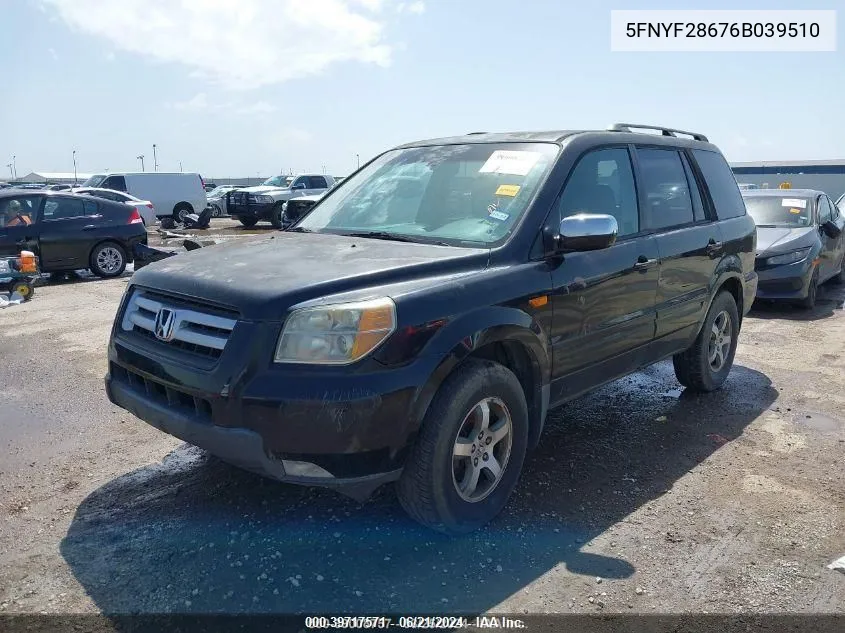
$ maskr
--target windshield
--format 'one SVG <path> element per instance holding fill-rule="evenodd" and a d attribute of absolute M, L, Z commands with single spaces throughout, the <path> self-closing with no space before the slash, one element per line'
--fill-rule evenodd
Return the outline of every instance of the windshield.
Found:
<path fill-rule="evenodd" d="M 107 176 L 105 175 L 93 175 L 86 180 L 81 186 L 84 187 L 99 187 L 105 180 Z"/>
<path fill-rule="evenodd" d="M 229 186 L 219 186 L 208 192 L 207 197 L 220 197 L 224 194 L 233 188 Z"/>
<path fill-rule="evenodd" d="M 769 197 L 758 197 L 750 196 L 745 198 L 747 212 L 754 220 L 757 226 L 764 226 L 790 227 L 794 228 L 812 226 L 812 200 L 805 198 Z"/>
<path fill-rule="evenodd" d="M 311 231 L 346 234 L 351 233 L 376 232 L 440 242 L 447 240 L 457 244 L 490 245 L 503 240 L 509 235 L 542 183 L 558 153 L 558 146 L 547 143 L 524 143 L 478 144 L 435 146 L 393 150 L 382 155 L 358 173 L 348 179 L 299 223 L 299 227 Z"/>
<path fill-rule="evenodd" d="M 293 180 L 293 177 L 289 176 L 277 176 L 270 178 L 263 182 L 264 187 L 265 186 L 288 187 Z"/>

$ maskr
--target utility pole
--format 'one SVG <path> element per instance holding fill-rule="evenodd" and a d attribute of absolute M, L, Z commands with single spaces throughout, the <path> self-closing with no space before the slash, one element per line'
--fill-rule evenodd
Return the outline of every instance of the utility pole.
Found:
<path fill-rule="evenodd" d="M 12 160 L 13 179 L 17 179 L 16 164 L 16 156 L 13 155 Z"/>
<path fill-rule="evenodd" d="M 180 159 L 179 163 L 180 169 L 180 174 L 183 170 L 182 165 L 182 161 Z"/>
<path fill-rule="evenodd" d="M 153 150 L 154 164 L 154 171 L 157 171 L 157 166 L 158 166 L 156 154 L 156 146 L 155 142 L 152 146 Z"/>
<path fill-rule="evenodd" d="M 11 174 L 13 181 L 14 179 L 13 167 L 12 163 L 7 164 L 7 166 L 10 170 L 10 176 Z"/>
<path fill-rule="evenodd" d="M 73 158 L 74 178 L 74 185 L 78 184 L 77 177 L 77 171 L 76 154 L 76 150 L 73 150 L 72 153 Z"/>
<path fill-rule="evenodd" d="M 136 158 L 140 161 L 142 170 L 143 173 L 145 171 L 144 164 L 144 155 L 138 155 Z"/>
<path fill-rule="evenodd" d="M 356 153 L 357 164 L 357 168 L 360 169 L 360 158 L 359 154 Z"/>

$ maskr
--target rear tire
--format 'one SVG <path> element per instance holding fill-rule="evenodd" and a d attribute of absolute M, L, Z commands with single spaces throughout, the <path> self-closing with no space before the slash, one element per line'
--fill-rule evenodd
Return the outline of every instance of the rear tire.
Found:
<path fill-rule="evenodd" d="M 93 249 L 89 259 L 90 271 L 95 275 L 102 278 L 111 278 L 120 276 L 125 270 L 127 262 L 127 257 L 125 249 L 119 244 L 115 242 L 105 242 L 98 245 Z"/>
<path fill-rule="evenodd" d="M 681 385 L 695 392 L 711 392 L 721 387 L 729 375 L 735 355 L 740 322 L 736 302 L 733 296 L 727 291 L 721 291 L 714 300 L 706 316 L 702 327 L 692 346 L 685 351 L 672 357 L 676 376 Z"/>
<path fill-rule="evenodd" d="M 806 310 L 811 310 L 815 308 L 817 296 L 818 284 L 818 269 L 816 268 L 812 275 L 808 289 L 808 293 L 806 297 L 798 303 L 799 305 Z"/>
<path fill-rule="evenodd" d="M 246 228 L 250 228 L 256 225 L 258 221 L 257 218 L 251 217 L 247 217 L 239 216 L 238 219 L 241 224 Z"/>
<path fill-rule="evenodd" d="M 212 217 L 217 218 L 222 217 L 223 213 L 221 208 L 217 205 L 213 205 L 213 208 Z"/>
<path fill-rule="evenodd" d="M 185 217 L 188 213 L 189 214 L 193 213 L 193 208 L 190 204 L 186 203 L 179 203 L 174 207 L 173 216 L 174 220 L 179 223 L 184 223 Z"/>
<path fill-rule="evenodd" d="M 463 534 L 479 528 L 490 521 L 502 510 L 516 485 L 522 468 L 528 442 L 528 411 L 524 392 L 518 379 L 508 368 L 490 361 L 472 359 L 465 362 L 448 377 L 436 394 L 423 421 L 419 435 L 397 484 L 398 498 L 405 511 L 421 524 L 446 534 Z"/>
<path fill-rule="evenodd" d="M 271 214 L 271 223 L 274 228 L 278 229 L 282 229 L 284 225 L 284 201 L 279 201 L 274 204 Z"/>

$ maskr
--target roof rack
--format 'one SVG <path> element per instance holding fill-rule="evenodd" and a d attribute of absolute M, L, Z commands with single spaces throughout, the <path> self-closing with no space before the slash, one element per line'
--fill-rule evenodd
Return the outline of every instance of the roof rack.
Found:
<path fill-rule="evenodd" d="M 707 137 L 703 134 L 658 126 L 641 125 L 626 123 L 617 123 L 607 128 L 609 131 L 628 132 L 632 132 L 632 128 L 637 129 L 660 131 L 663 136 L 668 136 L 675 137 L 679 134 L 690 136 L 695 140 L 705 142 L 709 142 Z"/>
<path fill-rule="evenodd" d="M 488 133 L 486 132 L 481 132 L 475 131 L 477 132 L 471 132 L 467 134 L 469 135 L 479 135 Z"/>

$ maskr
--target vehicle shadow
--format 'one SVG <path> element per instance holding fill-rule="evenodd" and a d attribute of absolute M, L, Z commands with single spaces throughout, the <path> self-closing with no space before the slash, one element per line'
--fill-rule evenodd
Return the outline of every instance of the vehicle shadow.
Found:
<path fill-rule="evenodd" d="M 824 319 L 833 315 L 836 311 L 845 309 L 845 284 L 838 284 L 831 281 L 819 286 L 816 304 L 813 310 L 808 310 L 787 302 L 767 301 L 756 300 L 748 316 L 760 319 L 776 319 L 798 321 L 814 321 Z"/>
<path fill-rule="evenodd" d="M 462 613 L 486 611 L 562 564 L 579 586 L 596 578 L 630 578 L 637 570 L 617 549 L 592 543 L 645 504 L 667 493 L 680 478 L 736 437 L 778 397 L 766 375 L 738 365 L 721 391 L 700 396 L 678 389 L 670 363 L 662 363 L 597 390 L 552 413 L 540 446 L 529 458 L 518 488 L 504 514 L 478 533 L 449 538 L 416 525 L 402 513 L 389 486 L 363 505 L 331 492 L 284 485 L 235 469 L 186 444 L 176 449 L 162 461 L 119 477 L 93 492 L 79 506 L 61 546 L 62 556 L 97 607 L 106 614 L 153 613 Z"/>
<path fill-rule="evenodd" d="M 68 285 L 83 283 L 102 281 L 109 281 L 115 279 L 128 279 L 133 275 L 134 271 L 133 265 L 129 264 L 126 269 L 120 276 L 109 278 L 102 278 L 97 276 L 85 269 L 76 270 L 71 273 L 62 273 L 58 274 L 52 273 L 45 273 L 41 274 L 36 282 L 37 287 L 47 286 Z"/>

